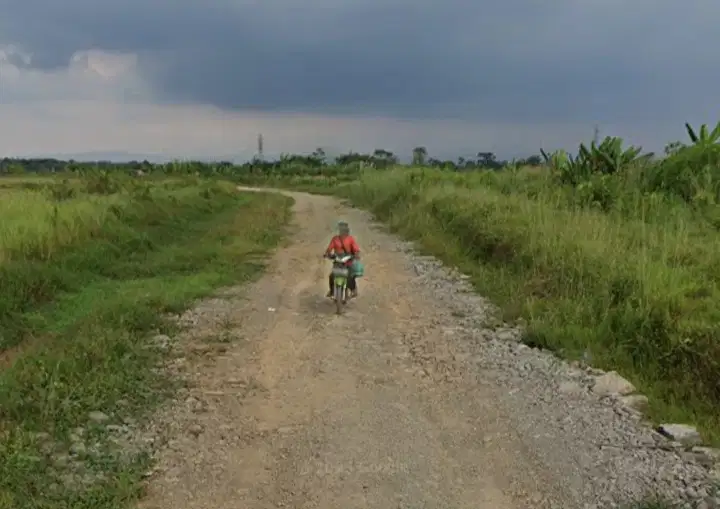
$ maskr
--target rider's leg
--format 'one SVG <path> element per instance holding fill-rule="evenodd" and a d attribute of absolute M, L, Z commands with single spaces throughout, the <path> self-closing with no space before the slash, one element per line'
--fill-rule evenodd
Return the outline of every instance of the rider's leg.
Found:
<path fill-rule="evenodd" d="M 357 288 L 357 281 L 355 277 L 352 276 L 348 278 L 348 288 L 351 292 L 352 297 L 357 297 L 358 293 Z"/>
<path fill-rule="evenodd" d="M 329 293 L 328 291 L 327 297 L 333 297 L 334 283 L 334 275 L 331 273 L 329 277 Z"/>

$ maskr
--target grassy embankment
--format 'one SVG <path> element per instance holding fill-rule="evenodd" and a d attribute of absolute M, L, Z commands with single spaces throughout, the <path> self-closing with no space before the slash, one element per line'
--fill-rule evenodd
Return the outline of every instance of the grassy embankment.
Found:
<path fill-rule="evenodd" d="M 138 496 L 139 479 L 146 465 L 143 457 L 122 458 L 118 453 L 93 454 L 80 450 L 67 456 L 74 428 L 84 427 L 88 452 L 98 443 L 108 445 L 107 424 L 122 424 L 122 419 L 141 417 L 173 389 L 171 382 L 154 370 L 163 353 L 149 346 L 148 337 L 157 331 L 170 332 L 170 325 L 161 318 L 165 312 L 179 312 L 193 300 L 223 285 L 249 280 L 262 269 L 262 255 L 279 241 L 289 213 L 289 200 L 281 196 L 237 192 L 231 184 L 182 181 L 133 184 L 102 176 L 65 183 L 37 179 L 0 189 L 0 343 L 2 366 L 0 373 L 0 508 L 41 509 L 117 508 Z M 96 480 L 83 488 L 68 480 L 69 464 L 81 462 L 80 478 Z M 98 410 L 111 418 L 102 425 L 94 425 L 87 417 Z"/>
<path fill-rule="evenodd" d="M 423 169 L 400 169 L 388 172 L 366 172 L 356 183 L 338 188 L 338 193 L 350 197 L 355 204 L 370 209 L 397 231 L 420 242 L 426 250 L 468 273 L 477 288 L 501 306 L 507 319 L 524 318 L 527 325 L 527 342 L 557 351 L 569 358 L 591 357 L 593 365 L 622 372 L 650 397 L 651 419 L 698 424 L 708 440 L 720 442 L 720 368 L 720 222 L 714 202 L 690 204 L 670 194 L 643 192 L 632 173 L 602 179 L 604 201 L 598 202 L 595 190 L 588 201 L 586 188 L 559 185 L 556 178 L 545 172 L 488 172 L 463 175 Z M 705 191 L 717 194 L 717 188 Z"/>

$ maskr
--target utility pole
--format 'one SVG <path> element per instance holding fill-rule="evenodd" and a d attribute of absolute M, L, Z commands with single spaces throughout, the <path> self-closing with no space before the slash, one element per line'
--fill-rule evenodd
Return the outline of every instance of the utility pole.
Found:
<path fill-rule="evenodd" d="M 258 159 L 263 160 L 264 145 L 263 140 L 263 136 L 262 134 L 258 134 L 257 141 L 257 145 Z"/>
<path fill-rule="evenodd" d="M 596 124 L 594 128 L 594 135 L 593 139 L 596 146 L 599 142 L 599 137 L 600 135 L 599 126 Z"/>

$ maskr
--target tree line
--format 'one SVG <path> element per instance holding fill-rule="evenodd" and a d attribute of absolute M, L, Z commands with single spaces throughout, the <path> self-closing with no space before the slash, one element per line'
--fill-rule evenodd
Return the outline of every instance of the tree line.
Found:
<path fill-rule="evenodd" d="M 237 164 L 227 161 L 222 161 L 212 164 L 224 173 L 232 168 L 241 171 L 266 173 L 275 169 L 280 170 L 291 167 L 303 167 L 309 170 L 333 166 L 349 166 L 362 165 L 382 169 L 400 164 L 398 156 L 393 152 L 383 149 L 377 149 L 368 154 L 349 152 L 333 158 L 328 157 L 322 148 L 318 148 L 309 155 L 299 154 L 282 154 L 279 158 L 272 160 L 256 157 L 242 164 Z M 105 161 L 82 162 L 71 160 L 65 161 L 52 158 L 6 158 L 0 159 L 0 173 L 5 174 L 61 172 L 66 171 L 80 171 L 90 168 L 105 170 L 119 169 L 149 172 L 160 166 L 169 167 L 177 163 L 153 164 L 146 160 L 142 161 L 115 162 Z M 478 152 L 474 158 L 441 159 L 430 157 L 426 148 L 419 146 L 412 150 L 412 165 L 432 167 L 458 171 L 480 169 L 501 169 L 509 164 L 527 165 L 536 166 L 542 164 L 542 158 L 538 155 L 512 161 L 498 160 L 493 152 Z M 185 161 L 183 165 L 207 166 L 207 162 Z"/>

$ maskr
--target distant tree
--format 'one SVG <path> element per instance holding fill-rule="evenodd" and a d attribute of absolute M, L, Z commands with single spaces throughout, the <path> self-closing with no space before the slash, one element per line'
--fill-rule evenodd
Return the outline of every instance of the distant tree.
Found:
<path fill-rule="evenodd" d="M 10 174 L 16 174 L 14 175 L 25 173 L 25 167 L 19 162 L 15 162 L 8 164 L 5 168 L 5 173 Z"/>
<path fill-rule="evenodd" d="M 420 146 L 413 149 L 412 154 L 412 160 L 414 165 L 422 166 L 426 164 L 427 154 L 427 150 L 424 146 Z"/>
<path fill-rule="evenodd" d="M 441 160 L 433 158 L 428 158 L 427 164 L 432 167 L 439 168 L 447 170 L 456 170 L 457 166 L 455 162 L 451 160 Z"/>
<path fill-rule="evenodd" d="M 496 158 L 495 154 L 492 152 L 478 152 L 477 155 L 478 161 L 478 165 L 483 166 L 490 167 L 494 165 Z"/>
<path fill-rule="evenodd" d="M 339 165 L 345 165 L 353 163 L 360 163 L 358 162 L 367 163 L 373 163 L 374 161 L 372 156 L 367 154 L 362 154 L 351 152 L 339 156 L 335 159 L 335 163 Z"/>
<path fill-rule="evenodd" d="M 392 152 L 382 149 L 377 149 L 373 152 L 372 156 L 374 163 L 377 168 L 386 168 L 390 166 L 396 165 L 398 162 L 397 158 Z"/>
<path fill-rule="evenodd" d="M 310 156 L 322 164 L 322 165 L 326 164 L 326 154 L 323 148 L 316 148 L 314 152 Z"/>
<path fill-rule="evenodd" d="M 539 166 L 542 164 L 542 160 L 541 156 L 537 155 L 534 155 L 529 157 L 525 160 L 525 164 L 531 166 Z"/>

